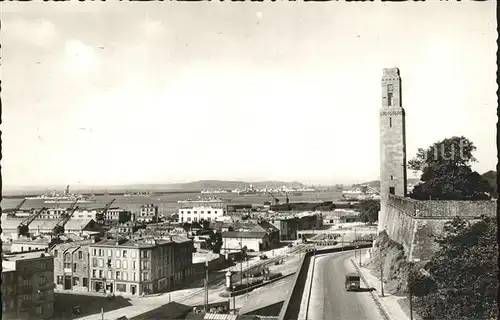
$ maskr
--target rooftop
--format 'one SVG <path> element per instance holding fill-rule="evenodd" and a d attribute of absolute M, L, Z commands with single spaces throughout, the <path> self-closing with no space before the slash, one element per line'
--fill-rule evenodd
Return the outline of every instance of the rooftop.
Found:
<path fill-rule="evenodd" d="M 114 247 L 118 246 L 126 248 L 150 248 L 171 243 L 182 243 L 191 242 L 191 240 L 183 237 L 172 236 L 172 240 L 158 239 L 123 239 L 119 240 L 113 239 L 104 239 L 97 243 L 91 244 L 91 246 L 102 247 Z"/>
<path fill-rule="evenodd" d="M 5 254 L 3 258 L 6 261 L 16 261 L 32 259 L 36 259 L 42 257 L 51 257 L 51 255 L 47 253 L 43 250 L 42 250 L 37 251 L 23 252 Z"/>

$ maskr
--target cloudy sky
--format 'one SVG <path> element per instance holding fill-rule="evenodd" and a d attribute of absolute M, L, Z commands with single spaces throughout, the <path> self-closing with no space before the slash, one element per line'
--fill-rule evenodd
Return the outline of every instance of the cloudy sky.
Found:
<path fill-rule="evenodd" d="M 407 116 L 407 157 L 412 158 L 418 148 L 454 135 L 465 135 L 477 145 L 475 169 L 483 173 L 496 165 L 496 60 L 495 3 L 449 2 L 391 4 L 373 3 L 144 3 L 9 3 L 2 3 L 2 49 L 3 149 L 2 170 L 4 186 L 59 184 L 105 185 L 110 184 L 182 182 L 201 179 L 298 180 L 308 183 L 351 183 L 379 179 L 379 109 L 381 105 L 380 81 L 383 68 L 398 66 L 403 80 L 403 101 Z"/>

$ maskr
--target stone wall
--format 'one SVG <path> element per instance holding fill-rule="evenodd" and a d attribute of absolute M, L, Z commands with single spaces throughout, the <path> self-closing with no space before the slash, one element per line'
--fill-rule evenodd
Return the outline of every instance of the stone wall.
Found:
<path fill-rule="evenodd" d="M 407 258 L 411 261 L 429 260 L 438 248 L 434 241 L 434 237 L 442 235 L 446 222 L 451 220 L 454 216 L 459 216 L 470 221 L 479 221 L 481 215 L 496 216 L 496 201 L 446 201 L 432 200 L 422 201 L 389 195 L 385 209 L 386 212 L 382 215 L 381 227 L 386 230 L 390 238 L 394 241 L 403 245 Z"/>

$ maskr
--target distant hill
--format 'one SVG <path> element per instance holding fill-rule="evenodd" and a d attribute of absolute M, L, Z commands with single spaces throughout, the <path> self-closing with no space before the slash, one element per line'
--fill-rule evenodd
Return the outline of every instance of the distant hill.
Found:
<path fill-rule="evenodd" d="M 353 185 L 353 187 L 359 187 L 363 185 L 367 185 L 372 188 L 380 190 L 380 181 L 378 180 L 372 180 L 374 181 L 363 182 L 365 183 L 357 184 Z M 407 183 L 412 184 L 416 184 L 420 182 L 420 180 L 418 179 L 407 179 Z"/>
<path fill-rule="evenodd" d="M 284 185 L 288 187 L 297 186 L 303 185 L 299 182 L 270 181 L 251 182 L 239 181 L 233 181 L 211 180 L 202 180 L 198 181 L 186 183 L 172 184 L 167 185 L 168 189 L 185 190 L 192 190 L 215 189 L 230 189 L 243 188 L 247 187 L 251 184 L 258 189 L 267 187 L 270 188 L 276 188 L 280 187 Z"/>
<path fill-rule="evenodd" d="M 87 193 L 91 192 L 95 193 L 114 192 L 130 192 L 161 191 L 199 191 L 205 189 L 227 189 L 246 188 L 251 184 L 256 188 L 278 188 L 284 185 L 288 187 L 298 187 L 304 185 L 299 182 L 269 181 L 252 182 L 238 181 L 210 180 L 201 180 L 187 183 L 159 184 L 140 184 L 118 185 L 103 187 L 77 186 L 71 186 L 71 192 L 80 193 Z M 7 196 L 14 195 L 31 194 L 29 195 L 42 194 L 50 190 L 57 190 L 63 192 L 66 186 L 49 186 L 45 188 L 41 187 L 23 187 L 4 189 L 3 194 Z"/>

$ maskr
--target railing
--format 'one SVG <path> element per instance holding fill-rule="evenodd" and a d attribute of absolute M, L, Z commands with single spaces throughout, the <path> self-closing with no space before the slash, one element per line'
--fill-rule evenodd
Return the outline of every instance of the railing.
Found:
<path fill-rule="evenodd" d="M 293 284 L 293 287 L 283 305 L 278 320 L 297 320 L 299 314 L 302 297 L 304 293 L 307 276 L 312 256 L 345 251 L 349 251 L 358 249 L 371 248 L 373 244 L 356 245 L 345 246 L 341 248 L 333 248 L 311 251 L 305 253 L 295 277 Z"/>

